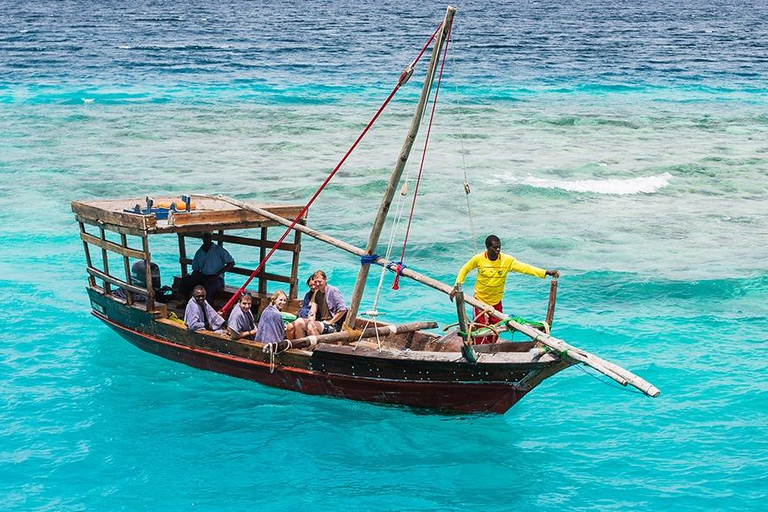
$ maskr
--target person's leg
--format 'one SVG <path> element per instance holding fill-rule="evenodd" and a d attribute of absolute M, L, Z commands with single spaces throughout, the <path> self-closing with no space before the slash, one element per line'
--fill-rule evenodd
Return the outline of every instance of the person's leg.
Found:
<path fill-rule="evenodd" d="M 484 310 L 475 307 L 474 312 L 475 318 L 474 322 L 478 329 L 480 326 L 491 325 L 497 323 L 495 318 L 484 312 Z M 481 345 L 494 343 L 498 340 L 498 336 L 494 334 L 488 334 L 488 335 L 475 338 L 475 344 Z M 503 313 L 502 302 L 500 302 L 492 307 L 496 310 Z"/>
<path fill-rule="evenodd" d="M 306 320 L 303 318 L 299 318 L 291 324 L 293 327 L 293 338 L 288 339 L 296 339 L 305 337 L 307 332 L 306 325 Z"/>
<path fill-rule="evenodd" d="M 482 326 L 488 325 L 488 315 L 483 311 L 485 310 L 475 307 L 474 308 L 474 321 L 473 319 L 474 327 L 474 331 L 484 328 Z M 482 336 L 474 338 L 474 343 L 478 345 L 488 344 L 493 342 L 492 336 Z"/>
<path fill-rule="evenodd" d="M 324 326 L 323 322 L 313 321 L 309 321 L 308 324 L 308 335 L 312 335 L 316 336 L 322 334 L 323 334 Z"/>
<path fill-rule="evenodd" d="M 216 295 L 220 289 L 224 287 L 224 283 L 222 278 L 217 276 L 204 276 L 204 281 L 203 285 L 205 288 L 208 302 L 215 308 L 217 307 L 214 304 L 216 299 Z"/>
<path fill-rule="evenodd" d="M 494 304 L 494 309 L 499 312 L 503 312 L 503 308 L 501 300 L 500 302 L 495 305 Z M 499 340 L 497 335 L 492 335 L 492 339 L 491 343 L 494 343 Z M 499 322 L 493 317 L 490 318 L 490 323 L 494 324 Z"/>

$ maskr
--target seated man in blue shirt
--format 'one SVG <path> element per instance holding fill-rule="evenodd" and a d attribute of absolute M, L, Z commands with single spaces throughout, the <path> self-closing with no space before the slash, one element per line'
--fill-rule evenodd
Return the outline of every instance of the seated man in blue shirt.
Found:
<path fill-rule="evenodd" d="M 192 331 L 207 330 L 222 334 L 225 321 L 210 305 L 206 300 L 206 293 L 205 289 L 201 284 L 194 288 L 192 298 L 189 300 L 185 310 L 184 321 L 188 329 Z"/>
<path fill-rule="evenodd" d="M 183 278 L 179 290 L 186 296 L 192 288 L 198 285 L 204 285 L 208 299 L 213 301 L 217 291 L 224 287 L 223 274 L 235 266 L 235 261 L 227 250 L 212 242 L 212 235 L 209 231 L 202 234 L 203 243 L 195 254 L 192 264 L 192 274 Z"/>

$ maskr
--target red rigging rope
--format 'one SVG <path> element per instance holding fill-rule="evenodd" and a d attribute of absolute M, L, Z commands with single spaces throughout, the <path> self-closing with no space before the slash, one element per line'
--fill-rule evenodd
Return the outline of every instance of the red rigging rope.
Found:
<path fill-rule="evenodd" d="M 222 309 L 222 314 L 227 315 L 230 310 L 242 293 L 258 273 L 262 270 L 269 259 L 304 215 L 316 199 L 325 188 L 379 117 L 401 86 L 405 84 L 413 73 L 413 69 L 424 54 L 430 44 L 434 39 L 442 26 L 442 21 L 430 37 L 417 56 L 401 74 L 397 83 L 386 99 L 348 150 L 340 161 L 328 176 L 278 240 L 246 281 L 230 299 Z"/>
<path fill-rule="evenodd" d="M 423 172 L 428 145 L 440 89 L 441 81 L 452 30 L 452 23 L 447 30 L 447 36 L 439 74 L 438 78 L 427 130 L 425 137 L 425 141 L 421 160 L 410 211 L 400 259 L 396 268 L 396 272 L 392 287 L 393 290 L 399 290 L 399 281 L 402 270 L 405 267 L 404 260 L 410 229 L 414 213 L 421 178 Z"/>

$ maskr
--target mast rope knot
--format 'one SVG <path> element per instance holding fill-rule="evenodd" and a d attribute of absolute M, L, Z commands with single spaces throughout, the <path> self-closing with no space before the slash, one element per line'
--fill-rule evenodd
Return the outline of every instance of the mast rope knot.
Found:
<path fill-rule="evenodd" d="M 373 254 L 369 255 L 363 255 L 360 257 L 361 263 L 361 265 L 369 265 L 376 262 L 375 261 L 380 257 L 378 254 Z"/>
<path fill-rule="evenodd" d="M 341 328 L 345 331 L 349 333 L 349 338 L 348 343 L 352 343 L 362 340 L 363 330 L 359 330 L 349 326 L 345 325 Z"/>
<path fill-rule="evenodd" d="M 396 272 L 395 278 L 393 282 L 392 289 L 395 290 L 399 290 L 399 280 L 403 269 L 408 267 L 402 261 L 397 262 L 393 262 L 390 264 L 390 268 L 394 268 L 395 274 Z"/>
<path fill-rule="evenodd" d="M 413 74 L 414 70 L 414 68 L 412 64 L 411 64 L 403 71 L 399 79 L 398 85 L 401 86 L 405 84 L 406 84 Z"/>

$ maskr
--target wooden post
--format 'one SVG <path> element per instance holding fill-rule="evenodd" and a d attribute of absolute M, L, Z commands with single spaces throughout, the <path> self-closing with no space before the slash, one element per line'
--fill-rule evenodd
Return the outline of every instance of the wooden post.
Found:
<path fill-rule="evenodd" d="M 300 250 L 301 232 L 295 229 L 294 244 L 295 245 L 292 257 L 292 264 L 290 278 L 291 279 L 290 286 L 289 296 L 292 300 L 298 297 L 299 289 L 298 271 Z M 301 224 L 305 223 L 302 219 Z"/>
<path fill-rule="evenodd" d="M 101 250 L 102 254 L 103 268 L 105 274 L 110 275 L 109 268 L 107 250 L 103 246 Z M 104 287 L 104 291 L 107 295 L 111 294 L 111 284 L 105 280 L 103 283 Z M 102 227 L 100 227 L 100 234 L 102 242 L 106 241 L 105 229 Z"/>
<path fill-rule="evenodd" d="M 462 334 L 460 335 L 464 342 L 462 346 L 462 354 L 470 363 L 475 364 L 477 363 L 477 357 L 473 347 L 473 343 L 469 333 L 469 323 L 466 312 L 466 308 L 463 293 L 458 293 L 455 298 L 459 328 Z"/>
<path fill-rule="evenodd" d="M 93 267 L 89 247 L 87 241 L 83 240 L 84 251 L 86 259 L 87 267 L 91 268 Z M 95 278 L 90 274 L 88 274 L 88 281 L 91 288 L 96 286 Z M 83 222 L 79 222 L 81 234 L 86 234 L 85 227 Z"/>
<path fill-rule="evenodd" d="M 391 335 L 400 334 L 426 329 L 431 329 L 437 327 L 437 322 L 417 322 L 406 324 L 394 325 L 390 325 L 379 327 L 372 327 L 360 332 L 360 338 L 386 337 Z M 311 346 L 314 344 L 328 342 L 328 343 L 349 341 L 352 335 L 349 331 L 344 330 L 336 333 L 332 333 L 324 335 L 309 336 L 290 341 L 291 348 L 303 348 Z M 277 346 L 278 351 L 284 350 L 290 346 L 287 341 L 280 341 Z"/>
<path fill-rule="evenodd" d="M 186 252 L 185 239 L 185 235 L 182 233 L 178 233 L 179 249 L 179 258 L 181 269 L 181 273 L 182 277 L 188 276 L 188 269 L 186 261 L 187 257 Z"/>
<path fill-rule="evenodd" d="M 546 317 L 546 322 L 551 330 L 552 325 L 555 311 L 557 288 L 558 281 L 556 277 L 551 279 L 548 306 Z"/>
<path fill-rule="evenodd" d="M 409 132 L 404 142 L 398 159 L 389 181 L 364 252 L 367 256 L 375 253 L 379 238 L 396 190 L 417 135 L 434 78 L 442 47 L 453 19 L 455 11 L 454 7 L 448 6 L 445 17 L 434 44 L 428 69 L 425 78 L 420 98 L 413 117 Z M 354 326 L 365 287 L 370 265 L 361 264 L 351 298 L 345 324 L 347 326 Z"/>
<path fill-rule="evenodd" d="M 145 275 L 147 290 L 147 302 L 146 300 L 147 311 L 149 312 L 154 310 L 154 293 L 151 266 L 151 256 L 149 250 L 148 234 L 144 234 L 142 238 L 145 266 Z"/>
<path fill-rule="evenodd" d="M 265 276 L 266 272 L 266 263 L 261 271 L 261 274 L 257 277 L 259 278 L 258 289 L 259 294 L 267 295 L 267 281 Z M 261 228 L 261 239 L 264 243 L 268 240 L 268 227 L 265 226 Z M 263 244 L 260 248 L 260 261 L 264 261 L 266 257 L 267 251 L 266 244 Z"/>
<path fill-rule="evenodd" d="M 126 282 L 133 285 L 131 275 L 130 264 L 128 256 L 124 254 L 123 257 L 125 273 L 126 273 Z M 133 298 L 133 292 L 127 289 L 125 290 L 126 296 L 126 301 L 128 305 L 132 305 L 134 301 Z M 128 248 L 127 239 L 126 234 L 121 234 L 121 244 L 123 248 Z"/>

